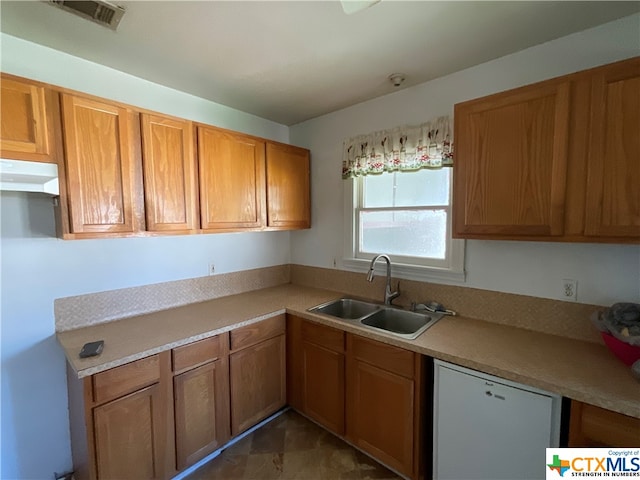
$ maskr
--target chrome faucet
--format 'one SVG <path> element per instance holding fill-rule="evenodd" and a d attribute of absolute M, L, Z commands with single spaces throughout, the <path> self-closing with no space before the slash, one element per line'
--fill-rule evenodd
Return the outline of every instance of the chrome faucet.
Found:
<path fill-rule="evenodd" d="M 387 264 L 386 277 L 386 286 L 384 298 L 384 305 L 391 305 L 392 300 L 396 298 L 400 295 L 399 288 L 399 283 L 396 291 L 394 292 L 391 291 L 391 262 L 388 256 L 383 254 L 379 254 L 373 258 L 370 264 L 370 268 L 367 275 L 367 281 L 372 282 L 374 277 L 374 267 L 377 260 L 381 258 L 385 260 Z"/>

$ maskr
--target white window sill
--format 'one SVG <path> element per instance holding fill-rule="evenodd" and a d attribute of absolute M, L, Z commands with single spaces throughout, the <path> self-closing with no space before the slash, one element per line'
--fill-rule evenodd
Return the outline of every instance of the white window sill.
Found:
<path fill-rule="evenodd" d="M 446 269 L 440 269 L 432 267 L 392 263 L 391 266 L 391 275 L 396 278 L 419 281 L 431 281 L 462 284 L 466 281 L 466 271 L 454 271 Z M 363 259 L 346 258 L 342 260 L 342 264 L 345 270 L 364 273 L 368 272 L 370 265 L 370 261 Z M 380 263 L 375 265 L 377 270 L 385 266 Z"/>

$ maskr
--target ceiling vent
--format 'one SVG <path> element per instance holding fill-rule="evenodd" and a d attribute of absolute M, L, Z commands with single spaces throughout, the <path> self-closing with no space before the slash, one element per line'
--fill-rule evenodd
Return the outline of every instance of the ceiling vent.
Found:
<path fill-rule="evenodd" d="M 48 0 L 48 3 L 55 6 L 111 29 L 116 30 L 121 19 L 125 12 L 125 9 L 121 7 L 102 0 L 81 1 L 77 0 Z"/>

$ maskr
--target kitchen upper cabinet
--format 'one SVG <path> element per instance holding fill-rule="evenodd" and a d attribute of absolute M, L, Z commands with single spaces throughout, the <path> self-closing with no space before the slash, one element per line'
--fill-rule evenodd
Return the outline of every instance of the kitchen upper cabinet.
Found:
<path fill-rule="evenodd" d="M 455 105 L 455 162 L 453 215 L 455 232 L 459 237 L 467 234 L 553 236 L 563 234 L 565 189 L 567 169 L 570 86 L 569 81 L 554 81 L 523 88 Z"/>
<path fill-rule="evenodd" d="M 417 354 L 403 349 L 347 333 L 346 411 L 346 438 L 355 445 L 398 472 L 411 478 L 418 478 L 420 467 L 421 381 L 422 369 L 421 356 Z"/>
<path fill-rule="evenodd" d="M 227 231 L 250 228 L 259 229 L 265 224 L 264 180 L 265 170 L 265 142 L 249 136 L 210 127 L 198 126 L 198 151 L 200 186 L 201 220 L 202 229 Z"/>
<path fill-rule="evenodd" d="M 195 152 L 194 128 L 192 122 L 146 113 L 141 114 L 145 209 L 147 230 L 154 232 L 180 232 L 184 233 L 196 231 L 199 227 L 198 206 L 197 166 Z"/>
<path fill-rule="evenodd" d="M 637 446 L 640 438 L 640 419 L 635 418 L 577 401 L 572 400 L 571 408 L 568 446 L 572 448 L 593 448 L 614 447 L 623 448 L 633 446 Z"/>
<path fill-rule="evenodd" d="M 585 234 L 590 237 L 603 237 L 640 238 L 640 195 L 638 187 L 640 182 L 640 57 L 629 61 L 597 69 L 592 78 L 591 107 L 591 130 L 587 166 L 587 185 Z"/>
<path fill-rule="evenodd" d="M 196 127 L 191 121 L 159 114 L 3 73 L 1 85 L 0 157 L 10 159 L 58 163 L 60 197 L 56 204 L 57 234 L 66 239 L 223 232 L 310 228 L 309 151 L 240 133 L 200 124 Z"/>
<path fill-rule="evenodd" d="M 454 118 L 456 151 L 453 198 L 453 236 L 457 238 L 627 243 L 640 243 L 640 196 L 636 193 L 640 179 L 640 86 L 640 56 L 632 59 L 580 72 L 456 105 Z"/>
<path fill-rule="evenodd" d="M 174 383 L 175 434 L 176 442 L 176 469 L 180 471 L 195 463 L 225 444 L 230 438 L 229 388 L 228 363 L 228 334 L 223 334 L 173 349 L 173 355 Z"/>
<path fill-rule="evenodd" d="M 266 185 L 267 207 L 267 226 L 272 229 L 302 229 L 310 227 L 310 159 L 308 150 L 288 145 L 268 142 L 266 148 Z"/>
<path fill-rule="evenodd" d="M 264 321 L 234 330 L 230 332 L 230 356 L 231 434 L 235 436 L 274 413 L 286 404 L 285 333 L 285 316 L 281 315 Z"/>
<path fill-rule="evenodd" d="M 65 150 L 66 154 L 66 195 L 68 202 L 68 226 L 62 230 L 66 233 L 78 234 L 80 238 L 89 234 L 130 234 L 144 229 L 140 151 L 139 121 L 137 113 L 121 106 L 79 96 L 62 94 L 62 106 Z M 63 221 L 67 219 L 63 214 Z"/>
<path fill-rule="evenodd" d="M 0 104 L 1 108 L 0 119 L 0 157 L 8 159 L 23 160 L 56 163 L 58 159 L 56 147 L 56 134 L 59 130 L 59 116 L 58 93 L 38 83 L 2 74 L 0 85 Z"/>

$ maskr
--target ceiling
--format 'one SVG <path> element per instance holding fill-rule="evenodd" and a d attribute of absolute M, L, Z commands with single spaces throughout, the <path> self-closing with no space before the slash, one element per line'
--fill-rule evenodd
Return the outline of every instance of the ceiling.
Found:
<path fill-rule="evenodd" d="M 126 12 L 116 32 L 39 1 L 2 1 L 0 5 L 0 28 L 2 32 L 78 56 L 109 67 L 286 125 L 290 125 L 447 74 L 640 11 L 640 2 L 586 1 L 443 2 L 386 0 L 354 14 L 346 15 L 337 1 L 196 1 L 113 1 L 125 8 Z M 405 74 L 407 80 L 399 87 L 394 87 L 387 77 L 396 71 Z"/>

